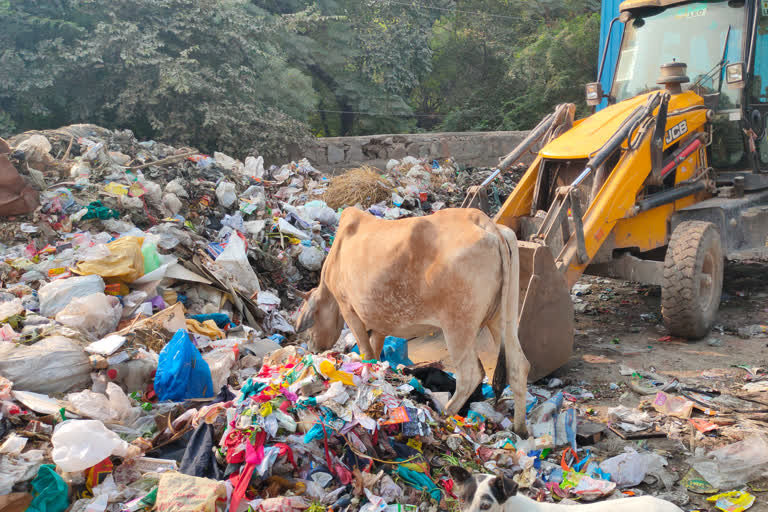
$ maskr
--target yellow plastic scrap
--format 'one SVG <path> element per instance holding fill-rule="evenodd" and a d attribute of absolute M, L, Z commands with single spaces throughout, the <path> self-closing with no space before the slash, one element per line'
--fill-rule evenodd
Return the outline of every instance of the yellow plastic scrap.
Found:
<path fill-rule="evenodd" d="M 178 293 L 172 290 L 168 289 L 163 292 L 162 296 L 165 303 L 170 306 L 178 302 Z"/>
<path fill-rule="evenodd" d="M 406 444 L 410 447 L 418 451 L 418 452 L 422 452 L 422 442 L 418 440 L 415 438 L 409 438 Z"/>
<path fill-rule="evenodd" d="M 77 267 L 76 272 L 81 275 L 100 275 L 105 281 L 131 283 L 141 277 L 144 272 L 144 261 L 141 249 L 144 237 L 126 236 L 109 243 L 107 247 L 111 254 L 106 257 L 80 262 Z"/>
<path fill-rule="evenodd" d="M 134 182 L 129 188 L 129 192 L 132 197 L 139 197 L 143 196 L 146 192 L 143 186 L 138 182 Z"/>
<path fill-rule="evenodd" d="M 221 331 L 213 320 L 207 320 L 203 322 L 188 318 L 186 321 L 187 330 L 188 330 L 196 334 L 206 336 L 212 339 L 223 339 L 227 336 Z"/>
<path fill-rule="evenodd" d="M 261 405 L 260 413 L 262 417 L 266 417 L 272 414 L 273 410 L 271 402 L 266 402 Z"/>
<path fill-rule="evenodd" d="M 319 365 L 319 370 L 321 374 L 331 381 L 339 381 L 348 386 L 355 386 L 352 374 L 338 370 L 335 368 L 334 364 L 327 360 L 322 360 Z"/>
<path fill-rule="evenodd" d="M 707 498 L 707 502 L 715 502 L 715 508 L 724 512 L 743 512 L 750 508 L 755 503 L 756 497 L 744 491 L 732 491 L 719 494 Z"/>
<path fill-rule="evenodd" d="M 120 184 L 113 182 L 111 182 L 104 187 L 105 191 L 112 194 L 119 195 L 127 196 L 129 192 L 129 187 L 126 185 Z"/>

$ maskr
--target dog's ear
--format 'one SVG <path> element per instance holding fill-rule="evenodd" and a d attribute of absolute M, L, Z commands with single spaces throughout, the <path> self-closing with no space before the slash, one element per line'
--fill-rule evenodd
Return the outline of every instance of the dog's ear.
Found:
<path fill-rule="evenodd" d="M 499 504 L 505 503 L 508 498 L 517 494 L 518 484 L 511 479 L 504 476 L 498 476 L 493 479 L 490 485 L 494 497 Z"/>
<path fill-rule="evenodd" d="M 449 466 L 448 471 L 455 484 L 459 486 L 463 486 L 471 480 L 472 476 L 470 472 L 463 468 L 459 466 Z"/>

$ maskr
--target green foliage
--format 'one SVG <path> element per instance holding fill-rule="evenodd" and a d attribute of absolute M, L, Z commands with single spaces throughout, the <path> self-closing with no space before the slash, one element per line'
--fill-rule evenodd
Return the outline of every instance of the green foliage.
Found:
<path fill-rule="evenodd" d="M 515 83 L 524 84 L 524 91 L 505 104 L 505 113 L 502 126 L 507 129 L 528 129 L 540 121 L 542 114 L 552 110 L 554 105 L 568 102 L 577 104 L 577 115 L 587 115 L 587 107 L 584 101 L 584 84 L 595 80 L 597 73 L 598 40 L 593 35 L 599 32 L 599 15 L 591 14 L 560 22 L 551 30 L 541 32 L 532 43 L 519 53 L 517 66 L 510 71 L 510 76 Z"/>
<path fill-rule="evenodd" d="M 434 53 L 447 64 L 434 66 L 445 70 L 454 55 L 460 55 L 464 73 L 454 72 L 455 80 L 450 82 L 443 78 L 434 83 L 445 89 L 432 90 L 431 94 L 444 102 L 437 108 L 446 114 L 439 128 L 445 131 L 519 129 L 530 129 L 557 104 L 569 101 L 577 104 L 582 113 L 587 111 L 583 99 L 583 85 L 595 79 L 599 32 L 599 1 L 583 0 L 486 0 L 482 2 L 466 1 L 457 9 L 483 9 L 483 16 L 455 15 L 445 20 L 442 34 L 437 33 L 432 43 L 440 48 Z"/>
<path fill-rule="evenodd" d="M 78 122 L 93 122 L 110 127 L 129 127 L 145 138 L 154 136 L 178 143 L 193 144 L 204 149 L 241 153 L 252 148 L 274 156 L 284 156 L 286 144 L 301 142 L 310 134 L 303 122 L 317 101 L 310 76 L 289 63 L 283 49 L 273 42 L 286 33 L 296 32 L 311 13 L 283 17 L 271 14 L 245 0 L 77 0 L 49 3 L 12 0 L 2 14 L 15 17 L 19 28 L 0 36 L 0 65 L 13 72 L 0 74 L 0 107 L 11 113 L 20 130 Z M 5 18 L 2 25 L 12 26 Z"/>
<path fill-rule="evenodd" d="M 310 135 L 344 135 L 432 130 L 528 129 L 559 102 L 572 101 L 583 107 L 583 85 L 596 76 L 600 0 L 212 0 L 0 0 L 0 120 L 0 135 L 19 130 L 55 127 L 76 122 L 92 122 L 112 128 L 131 128 L 138 136 L 240 155 L 254 150 L 274 159 L 284 158 L 289 147 L 303 144 Z"/>

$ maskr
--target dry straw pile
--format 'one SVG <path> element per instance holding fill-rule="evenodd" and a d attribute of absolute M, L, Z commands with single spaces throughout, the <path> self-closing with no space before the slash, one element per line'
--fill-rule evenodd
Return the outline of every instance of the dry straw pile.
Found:
<path fill-rule="evenodd" d="M 361 205 L 365 208 L 390 198 L 392 193 L 392 186 L 390 182 L 381 176 L 381 171 L 373 167 L 366 166 L 359 168 L 353 169 L 332 179 L 327 190 L 324 195 L 324 200 L 330 207 L 335 209 L 347 206 Z"/>

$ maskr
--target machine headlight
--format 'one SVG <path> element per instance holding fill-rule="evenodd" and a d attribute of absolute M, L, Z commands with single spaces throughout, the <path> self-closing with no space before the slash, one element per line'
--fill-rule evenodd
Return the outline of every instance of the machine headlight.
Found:
<path fill-rule="evenodd" d="M 743 62 L 737 62 L 726 66 L 726 83 L 732 88 L 743 88 L 745 83 L 744 80 L 744 71 L 745 67 Z"/>
<path fill-rule="evenodd" d="M 599 105 L 601 101 L 604 96 L 602 88 L 602 84 L 599 82 L 594 82 L 586 85 L 586 101 L 587 105 L 591 106 L 595 106 Z"/>

